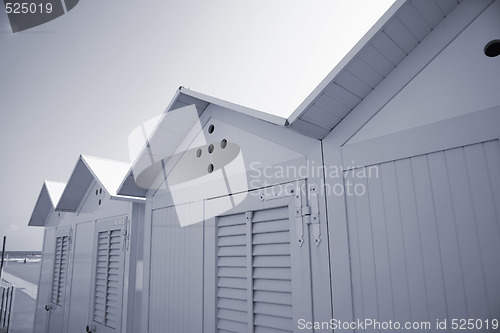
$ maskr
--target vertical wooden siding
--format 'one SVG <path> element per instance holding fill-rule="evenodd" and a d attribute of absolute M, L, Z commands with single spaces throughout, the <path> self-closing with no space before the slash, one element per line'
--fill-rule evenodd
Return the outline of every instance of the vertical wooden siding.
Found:
<path fill-rule="evenodd" d="M 414 321 L 429 321 L 434 324 L 436 319 L 469 318 L 493 318 L 500 313 L 500 219 L 500 148 L 498 140 L 485 142 L 380 164 L 378 175 L 364 178 L 351 171 L 345 173 L 345 182 L 363 185 L 367 192 L 363 195 L 346 196 L 352 277 L 354 319 L 374 318 L 379 320 Z"/>
<path fill-rule="evenodd" d="M 149 302 L 149 333 L 175 332 L 196 333 L 202 332 L 202 320 L 203 316 L 202 309 L 203 300 L 202 296 L 203 268 L 203 232 L 202 225 L 198 224 L 188 227 L 181 228 L 176 215 L 174 207 L 154 210 L 152 216 L 151 255 Z"/>

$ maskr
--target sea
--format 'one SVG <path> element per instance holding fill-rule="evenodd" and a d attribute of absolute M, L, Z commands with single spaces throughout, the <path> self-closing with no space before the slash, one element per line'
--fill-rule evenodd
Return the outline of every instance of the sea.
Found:
<path fill-rule="evenodd" d="M 5 253 L 4 258 L 5 262 L 28 262 L 32 263 L 41 261 L 41 251 L 5 251 Z M 1 260 L 1 255 L 2 253 L 0 250 L 0 258 Z"/>

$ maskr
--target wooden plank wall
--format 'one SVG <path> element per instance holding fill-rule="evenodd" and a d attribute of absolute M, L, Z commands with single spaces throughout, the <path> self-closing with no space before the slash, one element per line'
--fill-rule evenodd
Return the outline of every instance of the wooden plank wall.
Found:
<path fill-rule="evenodd" d="M 500 175 L 498 171 L 500 164 L 500 146 L 498 140 L 485 142 L 379 164 L 377 176 L 364 178 L 350 172 L 345 172 L 345 181 L 360 184 L 366 189 L 365 195 L 346 196 L 352 277 L 354 318 L 376 318 L 380 320 L 415 321 L 432 321 L 456 318 L 493 318 L 500 313 L 500 230 Z"/>
<path fill-rule="evenodd" d="M 203 304 L 203 227 L 201 223 L 188 227 L 180 227 L 174 207 L 155 209 L 152 214 L 150 280 L 149 287 L 149 332 L 153 333 L 174 332 L 197 333 L 202 332 Z"/>

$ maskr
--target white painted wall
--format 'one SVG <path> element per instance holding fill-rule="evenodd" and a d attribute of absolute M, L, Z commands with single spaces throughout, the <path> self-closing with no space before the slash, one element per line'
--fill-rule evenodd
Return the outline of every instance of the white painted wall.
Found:
<path fill-rule="evenodd" d="M 363 179 L 348 171 L 344 179 L 367 189 L 365 195 L 346 196 L 348 229 L 354 312 L 354 318 L 375 318 L 380 321 L 430 321 L 434 325 L 437 320 L 460 318 L 492 319 L 500 312 L 500 289 L 497 282 L 500 278 L 500 222 L 498 215 L 500 200 L 500 179 L 496 171 L 500 165 L 500 145 L 498 139 L 378 164 L 378 176 Z"/>
<path fill-rule="evenodd" d="M 500 75 L 500 57 L 491 58 L 484 55 L 483 50 L 488 41 L 500 38 L 500 2 L 496 1 L 490 6 L 420 72 L 361 129 L 349 140 L 347 144 L 368 140 L 372 138 L 416 127 L 495 106 L 500 105 L 500 95 L 498 91 L 498 79 Z M 442 24 L 452 25 L 446 18 Z M 407 65 L 404 61 L 401 65 Z M 391 80 L 390 76 L 385 80 Z"/>
<path fill-rule="evenodd" d="M 181 228 L 175 213 L 175 208 L 170 207 L 154 210 L 152 214 L 151 241 L 149 245 L 151 253 L 151 261 L 147 264 L 150 271 L 149 283 L 148 322 L 148 333 L 176 332 L 195 333 L 202 332 L 203 278 L 203 224 L 198 224 Z"/>

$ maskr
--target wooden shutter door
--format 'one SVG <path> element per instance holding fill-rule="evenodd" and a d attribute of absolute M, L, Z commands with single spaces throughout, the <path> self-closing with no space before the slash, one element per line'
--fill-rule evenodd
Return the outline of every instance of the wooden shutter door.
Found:
<path fill-rule="evenodd" d="M 96 227 L 95 245 L 94 280 L 92 303 L 91 320 L 97 328 L 97 332 L 120 332 L 122 315 L 123 282 L 124 262 L 124 253 L 125 249 L 124 238 L 126 222 L 126 218 L 122 218 L 97 222 Z"/>
<path fill-rule="evenodd" d="M 310 277 L 310 258 L 307 229 L 303 224 L 302 216 L 297 219 L 296 209 L 297 199 L 293 193 L 269 200 L 253 194 L 248 195 L 244 202 L 225 215 L 217 217 L 215 222 L 216 264 L 216 307 L 215 311 L 217 332 L 257 332 L 297 332 L 297 321 L 301 318 L 311 321 L 312 315 L 311 282 Z M 302 245 L 298 241 L 301 231 L 297 232 L 297 226 L 304 233 Z"/>
<path fill-rule="evenodd" d="M 64 299 L 68 264 L 69 240 L 69 235 L 63 235 L 56 237 L 56 241 L 55 256 L 53 274 L 52 286 L 51 295 L 51 303 L 58 306 L 62 306 Z"/>
<path fill-rule="evenodd" d="M 56 229 L 56 234 L 54 252 L 54 262 L 52 274 L 52 285 L 51 283 L 49 306 L 50 311 L 47 312 L 48 316 L 47 331 L 50 332 L 62 331 L 63 326 L 65 302 L 66 298 L 67 278 L 69 265 L 70 245 L 70 240 L 71 228 L 66 227 L 61 229 Z"/>

